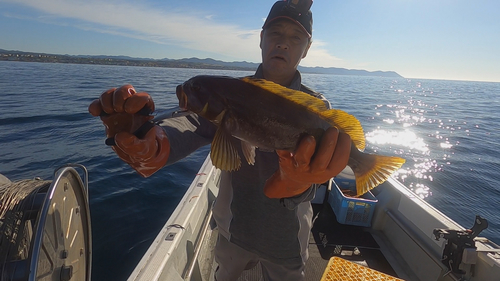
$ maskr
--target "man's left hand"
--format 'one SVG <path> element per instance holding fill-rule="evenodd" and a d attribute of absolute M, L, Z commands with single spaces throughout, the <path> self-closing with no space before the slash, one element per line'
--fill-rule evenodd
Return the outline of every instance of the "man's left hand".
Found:
<path fill-rule="evenodd" d="M 320 184 L 339 174 L 347 165 L 351 148 L 351 139 L 349 135 L 344 133 L 339 132 L 337 128 L 332 127 L 326 130 L 320 142 L 316 154 L 316 139 L 312 136 L 306 136 L 300 142 L 295 152 L 280 150 L 276 151 L 279 157 L 279 169 L 266 182 L 264 189 L 265 195 L 270 198 L 284 198 L 296 196 L 303 193 L 313 184 Z"/>

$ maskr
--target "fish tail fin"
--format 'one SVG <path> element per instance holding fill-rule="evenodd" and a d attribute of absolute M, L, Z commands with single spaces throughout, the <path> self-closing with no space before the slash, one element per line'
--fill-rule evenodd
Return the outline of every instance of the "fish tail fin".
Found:
<path fill-rule="evenodd" d="M 353 171 L 356 179 L 356 183 L 357 195 L 360 196 L 384 182 L 405 163 L 405 159 L 393 156 L 387 156 L 364 153 L 358 150 L 354 158 L 352 154 L 348 164 Z"/>

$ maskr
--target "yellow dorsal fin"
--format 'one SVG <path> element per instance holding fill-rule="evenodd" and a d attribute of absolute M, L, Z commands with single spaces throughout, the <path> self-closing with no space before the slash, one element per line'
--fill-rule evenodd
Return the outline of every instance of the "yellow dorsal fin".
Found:
<path fill-rule="evenodd" d="M 309 94 L 284 87 L 278 84 L 267 80 L 250 78 L 246 77 L 241 79 L 245 82 L 259 87 L 272 93 L 291 101 L 304 107 L 308 110 L 317 114 L 331 125 L 348 134 L 357 148 L 362 151 L 365 149 L 365 139 L 364 132 L 360 123 L 355 117 L 341 110 L 332 109 L 328 109 L 324 101 Z"/>
<path fill-rule="evenodd" d="M 296 90 L 290 89 L 273 82 L 263 79 L 259 79 L 244 77 L 246 78 L 242 78 L 243 81 L 254 85 L 266 90 L 272 93 L 301 105 L 314 112 L 321 112 L 329 109 L 326 106 L 324 101 L 306 93 Z"/>

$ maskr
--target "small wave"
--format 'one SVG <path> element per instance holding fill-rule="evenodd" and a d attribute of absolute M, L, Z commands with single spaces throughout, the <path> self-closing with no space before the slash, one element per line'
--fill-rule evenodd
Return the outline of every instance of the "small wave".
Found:
<path fill-rule="evenodd" d="M 64 122 L 73 121 L 78 121 L 83 120 L 89 118 L 89 113 L 75 113 L 73 114 L 68 114 L 64 115 L 60 114 L 56 115 L 55 114 L 47 115 L 30 116 L 18 117 L 11 117 L 0 119 L 0 126 L 7 125 L 26 124 L 33 123 L 37 123 L 47 121 L 54 121 L 52 120 Z"/>

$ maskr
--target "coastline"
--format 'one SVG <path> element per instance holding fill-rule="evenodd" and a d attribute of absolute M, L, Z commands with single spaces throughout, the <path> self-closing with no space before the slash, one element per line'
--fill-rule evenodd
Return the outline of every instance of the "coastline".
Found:
<path fill-rule="evenodd" d="M 204 59 L 194 58 L 172 59 L 159 59 L 137 58 L 122 56 L 84 56 L 66 55 L 19 51 L 15 50 L 6 50 L 0 49 L 0 61 L 40 62 L 41 63 L 64 63 L 83 64 L 106 65 L 136 66 L 147 67 L 183 68 L 198 69 L 231 70 L 242 71 L 255 71 L 260 63 L 244 62 L 228 62 L 220 61 L 208 58 Z M 371 71 L 329 67 L 305 67 L 299 66 L 299 70 L 303 73 L 344 75 L 367 76 L 402 78 L 404 77 L 393 71 Z"/>

